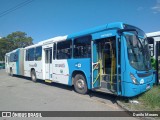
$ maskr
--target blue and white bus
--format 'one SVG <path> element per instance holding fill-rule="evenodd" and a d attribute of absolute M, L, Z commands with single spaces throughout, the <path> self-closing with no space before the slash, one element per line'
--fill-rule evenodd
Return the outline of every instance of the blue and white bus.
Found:
<path fill-rule="evenodd" d="M 99 91 L 110 93 L 120 96 L 132 97 L 144 92 L 153 87 L 153 72 L 150 61 L 150 54 L 146 37 L 145 33 L 140 29 L 136 27 L 120 22 L 117 23 L 112 23 L 100 26 L 80 32 L 64 36 L 61 36 L 40 42 L 34 45 L 24 48 L 24 76 L 28 76 L 34 81 L 41 79 L 47 82 L 55 82 L 65 84 L 70 86 L 74 86 L 76 92 L 83 94 L 87 94 L 88 90 Z"/>
<path fill-rule="evenodd" d="M 24 73 L 24 50 L 23 48 L 19 48 L 10 52 L 5 55 L 5 66 L 6 72 L 10 74 L 12 77 L 15 73 L 15 75 L 22 75 L 23 77 Z"/>

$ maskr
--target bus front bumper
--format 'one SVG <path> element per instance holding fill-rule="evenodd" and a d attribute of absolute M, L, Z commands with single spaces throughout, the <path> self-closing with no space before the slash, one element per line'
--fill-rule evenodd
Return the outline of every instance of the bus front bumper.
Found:
<path fill-rule="evenodd" d="M 132 97 L 140 94 L 152 88 L 153 86 L 153 81 L 150 81 L 150 82 L 142 84 L 134 85 L 136 84 L 130 83 L 123 82 L 125 83 L 123 83 L 124 87 L 122 94 L 122 96 L 128 97 Z"/>

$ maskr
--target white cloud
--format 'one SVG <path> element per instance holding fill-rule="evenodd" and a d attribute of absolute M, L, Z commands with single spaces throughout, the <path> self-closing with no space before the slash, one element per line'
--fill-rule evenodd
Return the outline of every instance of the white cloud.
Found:
<path fill-rule="evenodd" d="M 157 0 L 157 1 L 156 5 L 151 8 L 152 9 L 154 14 L 155 14 L 160 12 L 160 0 Z"/>

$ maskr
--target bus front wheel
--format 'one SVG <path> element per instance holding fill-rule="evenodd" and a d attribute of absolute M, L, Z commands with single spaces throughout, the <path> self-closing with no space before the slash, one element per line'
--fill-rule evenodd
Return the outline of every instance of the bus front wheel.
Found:
<path fill-rule="evenodd" d="M 34 82 L 38 81 L 37 80 L 35 70 L 32 70 L 31 73 L 31 80 Z"/>
<path fill-rule="evenodd" d="M 89 91 L 88 90 L 85 77 L 83 77 L 85 76 L 81 74 L 77 74 L 74 79 L 74 85 L 75 91 L 81 94 L 85 94 Z"/>

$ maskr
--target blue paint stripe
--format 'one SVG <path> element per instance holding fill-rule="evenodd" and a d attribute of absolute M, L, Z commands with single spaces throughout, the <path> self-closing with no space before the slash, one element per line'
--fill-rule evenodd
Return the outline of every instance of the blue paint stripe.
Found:
<path fill-rule="evenodd" d="M 16 52 L 16 53 L 18 56 L 18 58 L 16 62 L 16 70 L 18 76 L 19 74 L 19 68 L 20 56 L 20 50 L 19 48 Z"/>

